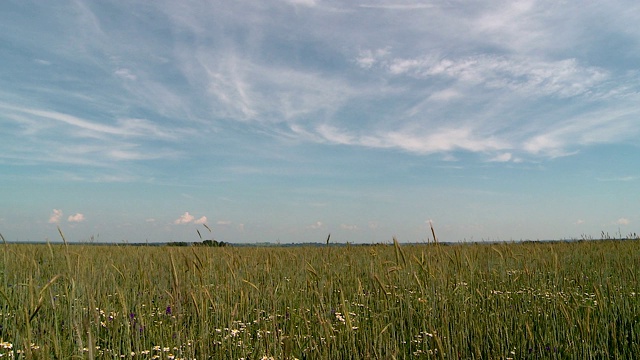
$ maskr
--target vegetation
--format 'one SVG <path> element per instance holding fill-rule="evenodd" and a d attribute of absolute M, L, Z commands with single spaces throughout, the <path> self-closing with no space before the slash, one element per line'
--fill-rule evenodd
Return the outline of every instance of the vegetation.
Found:
<path fill-rule="evenodd" d="M 201 242 L 192 242 L 194 243 L 181 241 L 179 242 L 170 242 L 166 244 L 167 246 L 176 247 L 198 246 L 219 247 L 229 246 L 229 244 L 223 241 L 209 240 L 204 240 Z"/>
<path fill-rule="evenodd" d="M 537 243 L 431 245 L 401 245 L 297 247 L 134 247 L 51 244 L 4 244 L 0 261 L 0 356 L 30 359 L 76 358 L 189 359 L 317 359 L 342 358 L 365 359 L 420 358 L 450 359 L 633 358 L 640 352 L 640 300 L 638 278 L 640 271 L 640 240 L 612 241 Z"/>

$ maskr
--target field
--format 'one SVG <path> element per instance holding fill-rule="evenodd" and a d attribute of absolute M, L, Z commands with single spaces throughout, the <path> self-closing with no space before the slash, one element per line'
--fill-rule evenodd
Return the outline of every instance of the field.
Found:
<path fill-rule="evenodd" d="M 47 244 L 43 245 L 6 244 L 2 247 L 0 295 L 0 357 L 34 359 L 72 358 L 129 359 L 398 359 L 407 358 L 464 359 L 540 359 L 633 358 L 640 353 L 640 241 L 585 241 L 566 243 L 517 243 L 501 244 L 333 246 L 313 247 L 151 247 Z"/>

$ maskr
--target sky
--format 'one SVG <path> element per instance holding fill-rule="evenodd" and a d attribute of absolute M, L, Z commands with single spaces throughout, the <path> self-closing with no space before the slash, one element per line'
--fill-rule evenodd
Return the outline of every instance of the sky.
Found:
<path fill-rule="evenodd" d="M 60 241 L 58 226 L 69 242 L 166 242 L 210 239 L 235 243 L 297 243 L 326 241 L 360 243 L 431 241 L 430 220 L 440 241 L 507 241 L 601 237 L 602 232 L 617 236 L 640 231 L 640 15 L 640 3 L 635 1 L 481 0 L 420 0 L 116 1 L 23 1 L 0 1 L 0 232 L 7 241 Z"/>

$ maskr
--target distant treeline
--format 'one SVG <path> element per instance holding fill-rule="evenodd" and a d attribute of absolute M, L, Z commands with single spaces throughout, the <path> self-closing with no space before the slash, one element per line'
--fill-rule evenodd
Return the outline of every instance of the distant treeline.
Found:
<path fill-rule="evenodd" d="M 211 240 L 205 240 L 201 242 L 170 242 L 165 245 L 168 246 L 181 247 L 192 246 L 216 247 L 225 247 L 231 245 L 228 243 L 223 241 Z"/>

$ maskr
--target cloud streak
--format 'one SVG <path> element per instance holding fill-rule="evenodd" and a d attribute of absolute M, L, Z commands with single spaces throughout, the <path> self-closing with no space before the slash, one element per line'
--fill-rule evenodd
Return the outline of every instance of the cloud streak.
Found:
<path fill-rule="evenodd" d="M 173 134 L 169 131 L 161 129 L 158 125 L 143 119 L 118 119 L 115 126 L 90 121 L 71 115 L 59 112 L 17 107 L 5 104 L 0 104 L 0 107 L 23 116 L 29 116 L 40 121 L 52 121 L 62 123 L 71 126 L 77 136 L 82 137 L 101 138 L 105 135 L 113 135 L 121 137 L 134 137 L 153 136 L 151 137 L 170 139 L 175 138 L 175 134 Z"/>

